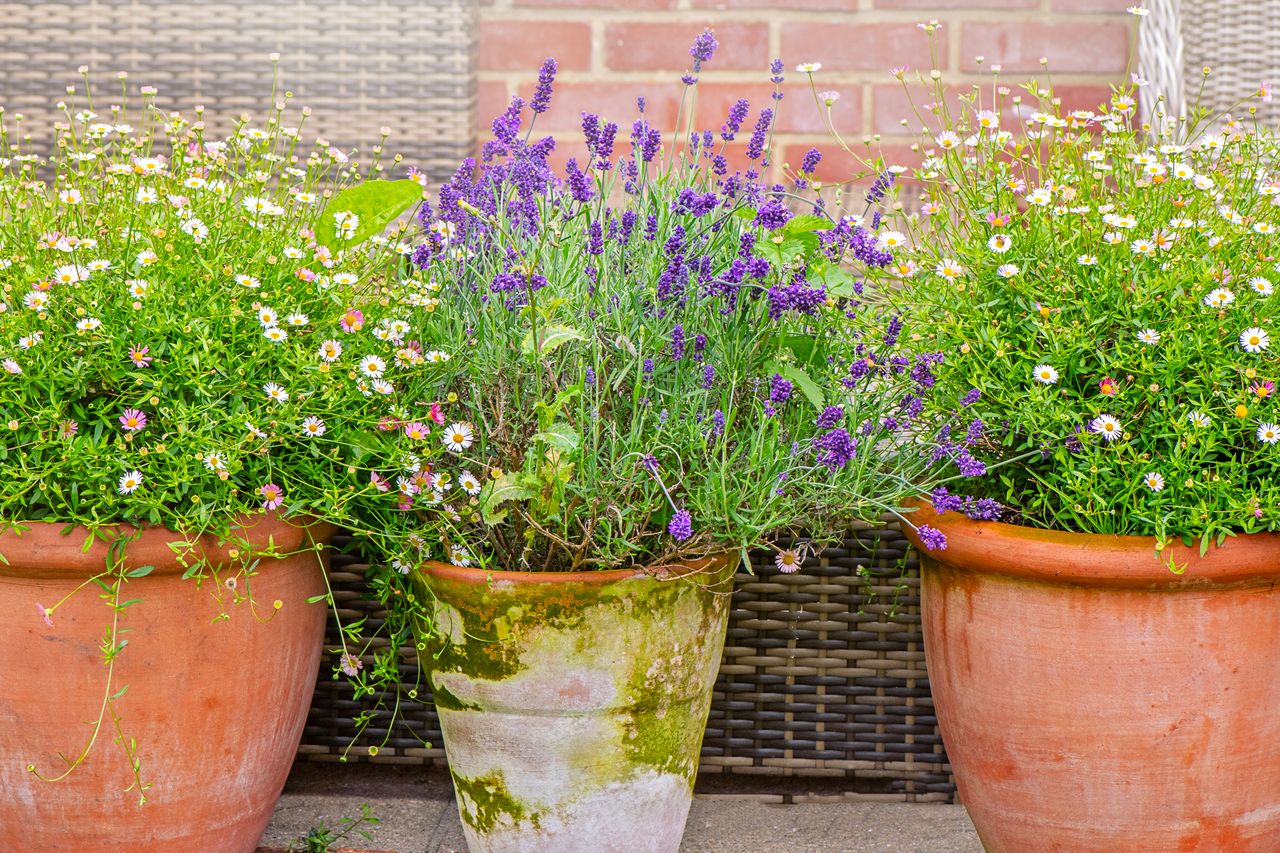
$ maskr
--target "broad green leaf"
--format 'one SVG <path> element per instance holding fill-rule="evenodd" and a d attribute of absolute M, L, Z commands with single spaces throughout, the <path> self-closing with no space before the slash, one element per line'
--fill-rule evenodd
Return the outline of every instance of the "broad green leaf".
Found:
<path fill-rule="evenodd" d="M 580 443 L 580 437 L 577 431 L 570 425 L 564 422 L 555 422 L 542 431 L 535 434 L 533 439 L 541 441 L 563 452 L 569 453 L 577 449 Z"/>
<path fill-rule="evenodd" d="M 148 575 L 157 568 L 153 565 L 145 565 L 132 570 L 126 573 L 126 576 L 130 578 L 140 578 Z"/>
<path fill-rule="evenodd" d="M 486 523 L 492 525 L 502 520 L 507 511 L 500 509 L 501 504 L 510 501 L 526 500 L 534 496 L 534 492 L 518 483 L 515 474 L 505 473 L 500 477 L 485 484 L 480 497 L 481 514 Z"/>
<path fill-rule="evenodd" d="M 822 390 L 805 371 L 794 365 L 781 365 L 775 369 L 785 378 L 796 384 L 815 408 L 821 410 L 825 404 L 825 396 Z"/>
<path fill-rule="evenodd" d="M 570 341 L 583 340 L 584 336 L 578 330 L 564 325 L 555 324 L 538 328 L 539 338 L 539 345 L 535 351 L 533 332 L 527 333 L 522 343 L 522 350 L 525 355 L 533 356 L 537 352 L 545 356 L 560 346 Z"/>
<path fill-rule="evenodd" d="M 316 240 L 319 245 L 334 249 L 347 245 L 355 245 L 373 236 L 380 234 L 399 216 L 422 199 L 423 187 L 413 180 L 405 179 L 396 181 L 370 180 L 342 190 L 327 204 L 316 229 Z M 343 239 L 338 236 L 334 214 L 349 212 L 358 216 L 358 225 L 349 239 Z"/>
<path fill-rule="evenodd" d="M 783 227 L 783 231 L 788 237 L 810 232 L 831 230 L 834 226 L 830 220 L 822 217 L 811 215 L 802 215 L 791 218 Z"/>
<path fill-rule="evenodd" d="M 812 336 L 795 333 L 788 333 L 777 335 L 776 341 L 779 348 L 784 348 L 791 351 L 797 363 L 804 365 L 812 363 L 820 348 L 819 342 Z"/>

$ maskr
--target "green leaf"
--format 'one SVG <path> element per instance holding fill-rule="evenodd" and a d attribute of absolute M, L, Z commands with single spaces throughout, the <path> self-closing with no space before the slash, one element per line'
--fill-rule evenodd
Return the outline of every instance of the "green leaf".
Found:
<path fill-rule="evenodd" d="M 321 594 L 306 598 L 306 603 L 311 604 L 318 603 L 323 601 L 327 601 L 329 596 L 326 594 Z"/>
<path fill-rule="evenodd" d="M 783 227 L 783 232 L 787 237 L 818 231 L 827 231 L 833 228 L 832 222 L 828 219 L 813 215 L 802 215 L 791 218 Z"/>
<path fill-rule="evenodd" d="M 787 237 L 780 247 L 780 254 L 788 261 L 800 256 L 817 252 L 820 245 L 818 238 L 814 233 L 803 233 Z"/>
<path fill-rule="evenodd" d="M 126 573 L 126 576 L 130 578 L 138 578 L 145 577 L 155 570 L 155 565 L 146 565 L 134 569 Z"/>
<path fill-rule="evenodd" d="M 776 371 L 799 387 L 806 397 L 816 409 L 821 410 L 825 404 L 825 396 L 822 390 L 805 371 L 795 365 L 782 365 L 776 367 Z"/>
<path fill-rule="evenodd" d="M 776 336 L 776 342 L 779 348 L 790 350 L 798 363 L 803 365 L 812 363 L 820 348 L 819 342 L 813 336 L 795 333 L 786 333 Z"/>
<path fill-rule="evenodd" d="M 480 497 L 480 504 L 482 517 L 486 523 L 492 525 L 497 523 L 505 517 L 506 511 L 498 508 L 505 502 L 527 500 L 534 496 L 534 491 L 518 483 L 516 475 L 507 472 L 500 477 L 485 484 Z"/>
<path fill-rule="evenodd" d="M 579 433 L 571 425 L 564 422 L 555 422 L 542 431 L 535 434 L 534 439 L 544 442 L 560 451 L 568 453 L 574 451 L 579 447 L 580 441 Z"/>
<path fill-rule="evenodd" d="M 399 216 L 422 199 L 423 187 L 413 180 L 405 179 L 396 181 L 370 180 L 342 190 L 327 204 L 316 229 L 316 243 L 331 249 L 347 245 L 354 245 L 381 233 Z M 334 214 L 350 212 L 358 216 L 358 225 L 349 239 L 343 239 L 338 236 Z"/>
<path fill-rule="evenodd" d="M 522 350 L 525 355 L 532 356 L 538 353 L 545 356 L 560 346 L 570 341 L 583 340 L 585 336 L 576 329 L 564 325 L 554 324 L 539 328 L 539 345 L 535 351 L 533 332 L 527 333 L 522 343 Z"/>

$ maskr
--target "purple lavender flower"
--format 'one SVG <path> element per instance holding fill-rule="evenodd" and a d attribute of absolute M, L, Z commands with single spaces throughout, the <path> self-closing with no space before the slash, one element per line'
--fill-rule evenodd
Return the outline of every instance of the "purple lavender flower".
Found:
<path fill-rule="evenodd" d="M 966 432 L 965 443 L 971 446 L 979 441 L 982 437 L 984 433 L 984 422 L 979 418 L 974 418 L 969 425 Z"/>
<path fill-rule="evenodd" d="M 514 97 L 505 112 L 493 120 L 492 129 L 495 139 L 508 146 L 514 144 L 522 122 L 521 113 L 525 102 L 519 97 Z"/>
<path fill-rule="evenodd" d="M 754 223 L 770 231 L 783 227 L 793 214 L 780 199 L 771 198 L 759 208 Z"/>
<path fill-rule="evenodd" d="M 879 175 L 876 180 L 866 194 L 866 201 L 868 205 L 875 204 L 882 200 L 893 185 L 896 177 L 892 172 L 886 170 Z"/>
<path fill-rule="evenodd" d="M 655 128 L 651 128 L 644 119 L 638 119 L 632 124 L 631 139 L 634 157 L 645 164 L 652 161 L 661 147 L 661 131 Z"/>
<path fill-rule="evenodd" d="M 953 511 L 960 511 L 963 505 L 963 497 L 951 494 L 946 486 L 939 486 L 930 494 L 930 499 L 935 511 L 940 514 Z"/>
<path fill-rule="evenodd" d="M 566 183 L 573 199 L 581 203 L 589 201 L 593 195 L 590 177 L 579 168 L 576 159 L 570 158 L 566 164 Z"/>
<path fill-rule="evenodd" d="M 685 337 L 682 325 L 678 324 L 673 329 L 671 333 L 671 354 L 673 359 L 678 360 L 683 359 L 685 352 Z"/>
<path fill-rule="evenodd" d="M 694 72 L 700 71 L 702 63 L 709 62 L 718 46 L 718 42 L 715 38 L 711 29 L 706 29 L 697 36 L 689 52 L 694 61 Z"/>
<path fill-rule="evenodd" d="M 674 514 L 668 526 L 668 530 L 671 536 L 678 541 L 682 542 L 690 538 L 693 534 L 692 519 L 688 510 L 682 509 Z"/>
<path fill-rule="evenodd" d="M 583 112 L 581 114 L 582 121 L 581 125 L 588 150 L 592 152 L 596 150 L 599 140 L 600 129 L 599 116 L 591 113 Z"/>
<path fill-rule="evenodd" d="M 978 388 L 973 388 L 961 399 L 961 406 L 967 407 L 979 401 L 981 397 L 981 392 Z"/>
<path fill-rule="evenodd" d="M 584 382 L 587 387 L 594 387 L 596 383 L 596 373 L 592 367 L 589 366 L 585 368 Z"/>
<path fill-rule="evenodd" d="M 805 154 L 800 167 L 800 172 L 807 175 L 811 175 L 816 169 L 822 158 L 822 153 L 816 148 L 812 148 Z"/>
<path fill-rule="evenodd" d="M 712 434 L 717 436 L 723 434 L 725 427 L 725 415 L 720 409 L 716 409 L 712 416 Z"/>
<path fill-rule="evenodd" d="M 835 428 L 814 440 L 814 446 L 816 461 L 824 465 L 831 471 L 839 470 L 855 457 L 857 449 L 857 441 L 845 428 Z"/>
<path fill-rule="evenodd" d="M 721 138 L 727 142 L 732 141 L 735 137 L 749 113 L 749 102 L 745 99 L 739 99 L 730 107 L 726 120 L 721 129 Z"/>
<path fill-rule="evenodd" d="M 714 367 L 709 363 L 704 366 L 702 383 L 701 386 L 704 389 L 710 389 L 714 386 L 715 371 Z"/>
<path fill-rule="evenodd" d="M 600 130 L 595 151 L 596 159 L 596 167 L 608 171 L 612 165 L 611 160 L 615 143 L 618 126 L 615 122 L 606 122 Z"/>
<path fill-rule="evenodd" d="M 784 80 L 783 70 L 785 65 L 781 59 L 774 59 L 770 65 L 770 69 L 771 75 L 770 82 L 776 85 L 781 84 Z"/>
<path fill-rule="evenodd" d="M 804 281 L 796 281 L 790 284 L 773 286 L 768 292 L 769 308 L 768 312 L 770 319 L 777 320 L 786 310 L 794 310 L 800 313 L 813 314 L 826 302 L 826 293 L 823 287 L 809 287 Z"/>
<path fill-rule="evenodd" d="M 645 453 L 641 457 L 640 464 L 643 468 L 651 473 L 656 475 L 658 471 L 658 461 L 654 455 Z"/>
<path fill-rule="evenodd" d="M 642 369 L 643 377 L 647 380 L 652 378 L 654 371 L 654 362 L 652 358 L 646 358 L 643 363 Z"/>
<path fill-rule="evenodd" d="M 748 158 L 753 161 L 761 158 L 773 117 L 773 109 L 763 109 L 759 117 L 754 130 L 749 140 L 746 151 Z"/>
<path fill-rule="evenodd" d="M 794 388 L 793 384 L 779 374 L 774 374 L 771 380 L 769 398 L 770 403 L 778 405 L 784 404 L 789 400 Z"/>
<path fill-rule="evenodd" d="M 830 429 L 834 427 L 842 421 L 844 417 L 844 411 L 842 407 L 838 406 L 827 406 L 819 415 L 816 420 L 815 424 L 818 429 Z"/>
<path fill-rule="evenodd" d="M 558 67 L 557 61 L 553 58 L 546 58 L 540 69 L 538 83 L 529 104 L 531 110 L 536 114 L 541 114 L 549 108 L 552 95 L 553 83 Z"/>
<path fill-rule="evenodd" d="M 884 345 L 888 347 L 894 346 L 897 342 L 900 334 L 903 327 L 903 323 L 899 315 L 895 315 L 890 319 L 883 341 Z"/>
<path fill-rule="evenodd" d="M 925 548 L 930 551 L 940 551 L 947 549 L 947 540 L 945 534 L 933 527 L 928 525 L 922 525 L 917 528 L 917 534 Z"/>

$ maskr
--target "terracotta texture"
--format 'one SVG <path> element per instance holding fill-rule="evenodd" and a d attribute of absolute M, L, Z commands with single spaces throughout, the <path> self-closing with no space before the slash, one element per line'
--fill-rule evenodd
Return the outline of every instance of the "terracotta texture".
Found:
<path fill-rule="evenodd" d="M 689 809 L 711 694 L 724 644 L 732 580 L 729 560 L 720 558 L 695 566 L 671 566 L 639 571 L 564 573 L 487 572 L 432 563 L 417 577 L 425 594 L 436 596 L 436 637 L 419 653 L 431 683 L 470 853 L 676 853 Z"/>
<path fill-rule="evenodd" d="M 1280 849 L 1280 543 L 1275 533 L 1236 537 L 1204 555 L 1178 544 L 1157 555 L 1154 539 L 1064 533 L 970 520 L 952 512 L 938 517 L 925 506 L 911 520 L 936 526 L 949 537 L 946 550 L 923 554 L 922 603 L 927 663 L 941 731 L 962 800 L 990 853 L 1113 853 L 1117 851 L 1271 853 Z"/>
<path fill-rule="evenodd" d="M 231 604 L 231 591 L 216 582 L 187 580 L 167 543 L 182 538 L 162 529 L 148 530 L 126 550 L 127 567 L 157 566 L 149 575 L 128 581 L 122 596 L 142 600 L 126 608 L 121 623 L 129 644 L 116 658 L 114 689 L 129 685 L 116 704 L 126 734 L 135 739 L 149 801 L 139 808 L 132 775 L 108 719 L 86 761 L 60 782 L 43 782 L 25 768 L 33 763 L 44 776 L 57 776 L 65 767 L 58 753 L 75 756 L 84 748 L 104 698 L 108 672 L 98 649 L 112 613 L 90 584 L 53 613 L 53 627 L 46 626 L 36 604 L 52 605 L 106 564 L 107 545 L 100 541 L 83 553 L 84 530 L 59 535 L 65 525 L 36 523 L 24 534 L 0 533 L 0 550 L 9 565 L 0 564 L 0 643 L 10 664 L 0 690 L 0 849 L 8 853 L 193 853 L 248 853 L 256 847 L 282 789 L 302 732 L 319 662 L 326 612 L 323 604 L 308 605 L 305 598 L 325 592 L 321 555 L 311 551 L 283 558 L 263 558 L 255 576 L 238 580 L 239 592 L 252 591 L 254 603 Z M 331 529 L 317 525 L 308 531 L 265 517 L 245 529 L 248 540 L 264 548 L 269 535 L 282 553 L 328 539 Z M 212 564 L 227 558 L 227 550 L 207 536 L 200 550 Z"/>

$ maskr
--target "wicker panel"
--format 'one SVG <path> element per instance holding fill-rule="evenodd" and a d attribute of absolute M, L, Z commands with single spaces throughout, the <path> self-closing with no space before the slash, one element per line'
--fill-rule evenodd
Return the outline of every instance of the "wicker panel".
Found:
<path fill-rule="evenodd" d="M 129 72 L 130 96 L 136 103 L 138 86 L 152 85 L 159 89 L 159 107 L 189 113 L 197 103 L 206 106 L 206 123 L 215 134 L 226 134 L 230 121 L 246 112 L 263 117 L 271 106 L 271 52 L 280 53 L 285 86 L 295 94 L 294 105 L 314 108 L 303 126 L 303 139 L 323 137 L 344 150 L 360 148 L 359 162 L 368 162 L 382 126 L 392 128 L 387 153 L 399 152 L 438 180 L 451 173 L 459 160 L 473 152 L 475 141 L 475 5 L 473 0 L 215 0 L 193 4 L 162 0 L 0 0 L 0 101 L 9 116 L 21 112 L 48 142 L 54 117 L 53 104 L 65 93 L 64 85 L 80 85 L 76 68 L 88 64 L 100 94 L 96 108 L 119 100 L 116 72 Z"/>
<path fill-rule="evenodd" d="M 1169 114 L 1176 115 L 1197 102 L 1217 113 L 1232 109 L 1239 101 L 1257 92 L 1261 82 L 1280 83 L 1280 8 L 1276 0 L 1153 0 L 1145 5 L 1152 11 L 1140 24 L 1139 68 L 1151 84 L 1144 91 L 1144 113 L 1151 116 L 1154 98 L 1164 92 Z M 1273 125 L 1280 117 L 1280 100 L 1264 104 L 1253 98 L 1249 104 L 1257 107 L 1259 116 Z M 1207 79 L 1202 72 L 1206 66 L 1213 70 Z M 1247 117 L 1243 110 L 1236 109 L 1236 116 Z"/>
<path fill-rule="evenodd" d="M 770 777 L 826 777 L 855 793 L 905 801 L 949 801 L 955 792 L 934 715 L 925 666 L 920 624 L 918 562 L 897 527 L 859 528 L 839 545 L 807 559 L 800 572 L 786 576 L 775 568 L 771 551 L 754 555 L 755 574 L 738 573 L 726 646 L 703 747 L 702 773 L 751 775 L 758 787 Z M 365 746 L 386 737 L 388 714 L 381 713 L 350 757 L 388 763 L 443 763 L 438 720 L 423 691 L 419 701 L 400 706 L 403 718 L 376 756 L 369 758 Z M 336 761 L 354 733 L 353 715 L 372 708 L 372 702 L 353 702 L 345 682 L 331 680 L 327 664 L 321 673 L 300 752 L 313 760 Z M 380 616 L 374 603 L 360 599 L 357 589 L 366 567 L 351 556 L 336 556 L 332 568 L 335 595 L 345 620 L 368 617 L 371 629 Z M 412 650 L 404 650 L 402 672 L 413 673 Z M 337 648 L 336 628 L 329 625 L 329 649 Z"/>

